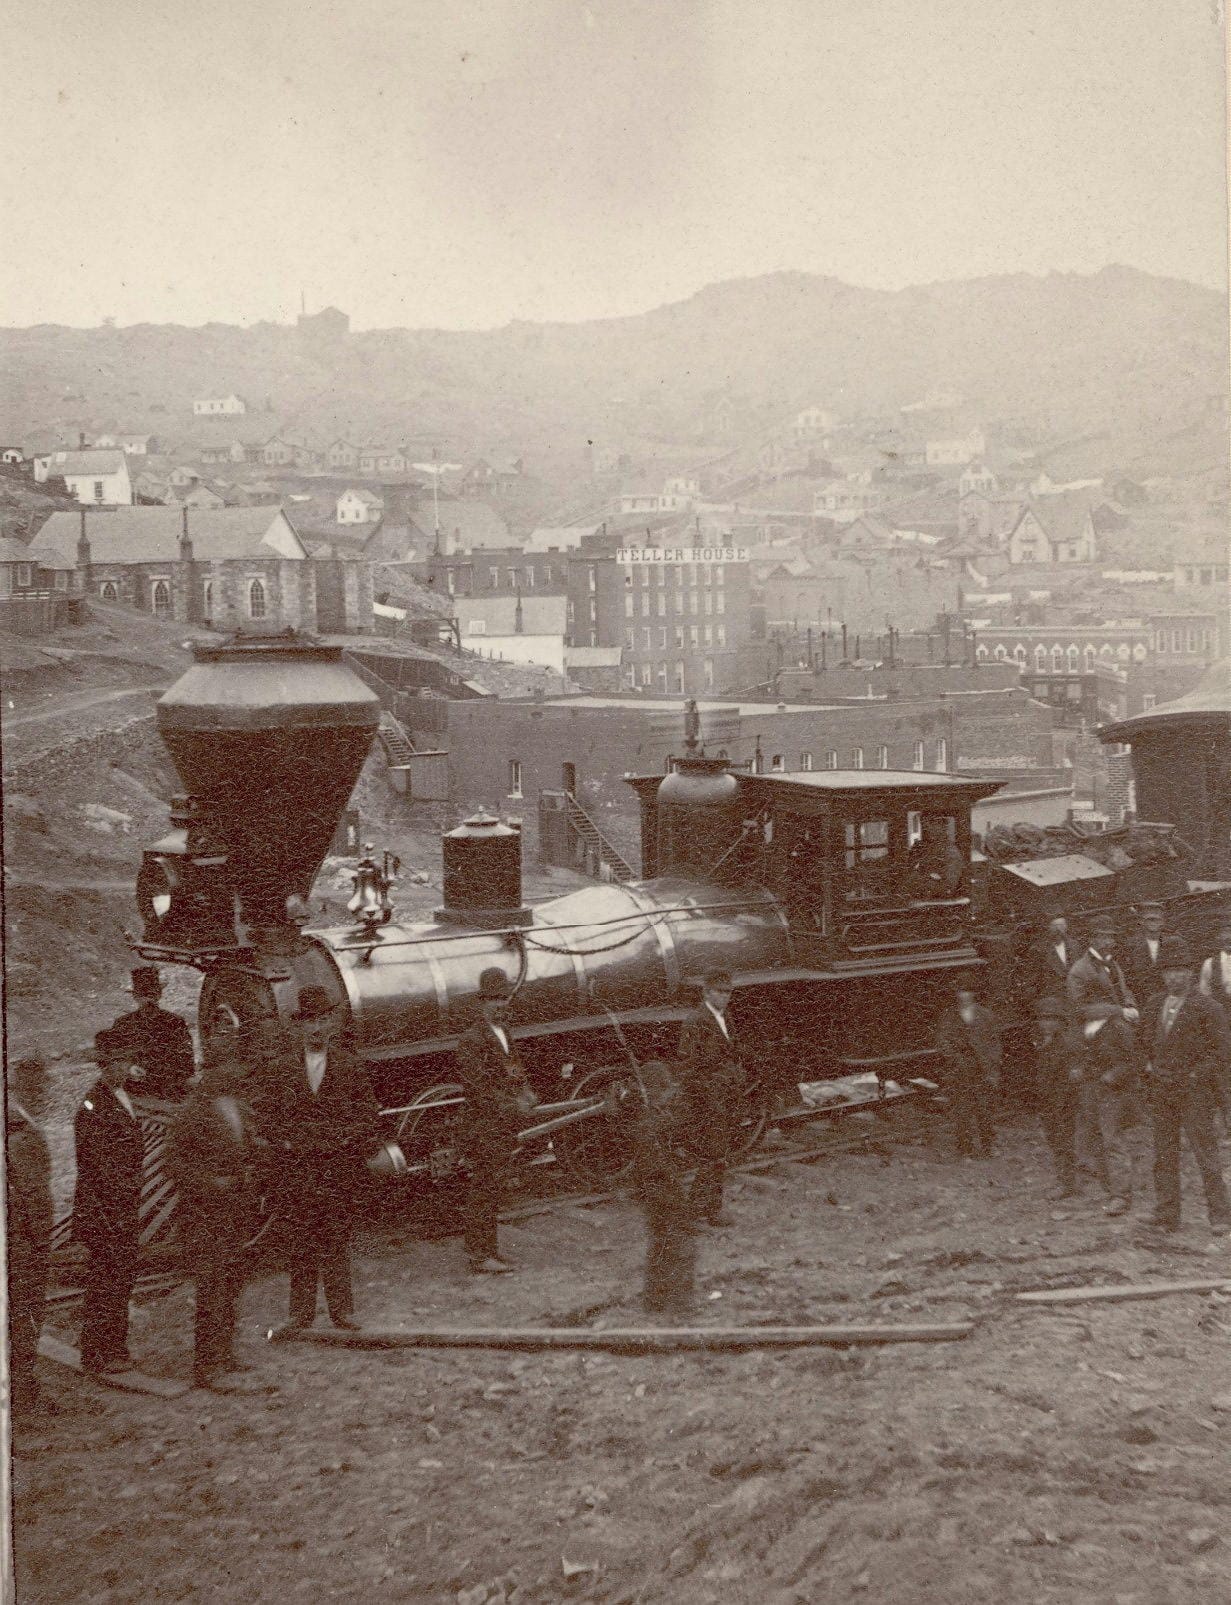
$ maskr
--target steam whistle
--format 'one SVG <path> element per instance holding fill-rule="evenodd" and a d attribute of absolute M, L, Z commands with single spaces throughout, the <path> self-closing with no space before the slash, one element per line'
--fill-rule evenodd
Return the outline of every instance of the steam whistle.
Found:
<path fill-rule="evenodd" d="M 393 879 L 388 852 L 383 853 L 381 864 L 372 856 L 373 846 L 365 843 L 365 855 L 359 862 L 353 874 L 354 892 L 347 905 L 348 911 L 356 916 L 356 921 L 365 937 L 378 941 L 378 927 L 389 923 L 393 913 L 390 891 Z"/>

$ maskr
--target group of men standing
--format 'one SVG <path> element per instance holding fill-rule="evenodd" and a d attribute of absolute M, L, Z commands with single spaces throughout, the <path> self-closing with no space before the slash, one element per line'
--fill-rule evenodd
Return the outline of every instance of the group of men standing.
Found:
<path fill-rule="evenodd" d="M 74 1234 L 89 1252 L 81 1342 L 82 1368 L 97 1375 L 129 1368 L 128 1307 L 136 1273 L 144 1140 L 133 1094 L 160 1101 L 167 1114 L 165 1161 L 178 1192 L 181 1246 L 196 1288 L 193 1377 L 198 1386 L 242 1391 L 244 1363 L 234 1347 L 242 1252 L 253 1231 L 259 1190 L 272 1191 L 290 1265 L 289 1317 L 269 1338 L 291 1338 L 314 1322 L 320 1287 L 335 1327 L 356 1328 L 348 1245 L 353 1202 L 380 1141 L 378 1106 L 368 1077 L 323 987 L 303 985 L 288 1027 L 264 1021 L 210 1056 L 194 1080 L 192 1039 L 184 1022 L 159 1006 L 159 973 L 147 965 L 132 975 L 137 1007 L 94 1039 L 98 1077 L 77 1110 Z M 1225 1010 L 1231 986 L 1231 918 L 1221 928 L 1219 949 L 1197 969 L 1183 940 L 1164 931 L 1161 907 L 1149 906 L 1121 964 L 1113 920 L 1096 915 L 1080 951 L 1062 918 L 1052 921 L 1035 957 L 1039 1104 L 1062 1198 L 1076 1194 L 1081 1163 L 1088 1162 L 1107 1192 L 1109 1215 L 1128 1213 L 1136 1190 L 1129 1128 L 1148 1097 L 1154 1140 L 1155 1227 L 1174 1232 L 1181 1220 L 1180 1148 L 1186 1136 L 1201 1176 L 1212 1230 L 1231 1232 L 1231 1206 L 1221 1172 L 1217 1126 L 1228 1121 L 1231 1034 Z M 623 1126 L 647 1223 L 646 1302 L 651 1309 L 679 1308 L 691 1296 L 695 1234 L 727 1225 L 723 1184 L 745 1110 L 745 1071 L 729 1013 L 732 976 L 717 970 L 706 976 L 701 1003 L 684 1022 L 677 1063 L 641 1065 Z M 505 1023 L 514 988 L 494 966 L 479 976 L 479 1019 L 459 1039 L 457 1056 L 464 1101 L 458 1142 L 470 1173 L 463 1232 L 469 1270 L 480 1276 L 512 1270 L 498 1243 L 498 1212 L 518 1137 L 536 1100 Z M 34 1363 L 46 1286 L 51 1210 L 47 1148 L 40 1130 L 47 1074 L 37 1059 L 16 1064 L 9 1081 L 10 1316 L 14 1409 L 38 1405 Z M 959 1152 L 988 1154 L 994 1143 L 993 1095 L 1001 1055 L 998 1024 L 964 981 L 936 1024 Z M 686 1189 L 677 1157 L 683 1149 L 694 1173 Z"/>
<path fill-rule="evenodd" d="M 1231 1079 L 1231 1032 L 1225 1010 L 1227 978 L 1231 978 L 1231 919 L 1222 923 L 1218 951 L 1197 968 L 1185 939 L 1165 932 L 1162 906 L 1150 904 L 1141 909 L 1141 925 L 1120 952 L 1115 922 L 1105 915 L 1093 918 L 1085 950 L 1075 951 L 1064 919 L 1053 920 L 1038 955 L 1039 1091 L 1041 1112 L 1062 1198 L 1076 1194 L 1080 1164 L 1088 1161 L 1108 1195 L 1107 1214 L 1124 1216 L 1132 1208 L 1136 1186 L 1132 1128 L 1148 1110 L 1153 1132 L 1154 1228 L 1171 1233 L 1181 1225 L 1180 1138 L 1186 1137 L 1202 1181 L 1211 1228 L 1217 1236 L 1231 1232 L 1231 1209 L 1219 1159 L 1218 1126 L 1227 1122 Z"/>
<path fill-rule="evenodd" d="M 210 1054 L 194 1079 L 191 1038 L 184 1021 L 159 1006 L 159 973 L 148 965 L 133 973 L 138 1007 L 95 1037 L 96 1078 L 74 1120 L 77 1172 L 72 1231 L 88 1253 L 81 1333 L 81 1364 L 86 1373 L 103 1377 L 134 1367 L 128 1344 L 129 1304 L 136 1278 L 145 1145 L 141 1116 L 159 1113 L 165 1133 L 164 1165 L 177 1190 L 180 1249 L 196 1290 L 193 1372 L 195 1386 L 245 1392 L 247 1367 L 236 1347 L 236 1314 L 243 1283 L 243 1252 L 255 1229 L 259 1193 L 272 1194 L 274 1218 L 283 1235 L 290 1280 L 288 1318 L 267 1335 L 275 1342 L 294 1337 L 314 1321 L 321 1288 L 334 1327 L 356 1329 L 348 1240 L 354 1202 L 381 1140 L 374 1091 L 323 987 L 302 986 L 289 1028 L 263 1021 Z M 725 1168 L 742 1092 L 742 1072 L 726 1010 L 732 979 L 722 972 L 707 979 L 704 1002 L 685 1025 L 680 1076 L 658 1082 L 657 1117 L 629 1128 L 647 1198 L 653 1295 L 660 1307 L 691 1287 L 691 1252 L 683 1243 L 696 1219 L 721 1227 Z M 498 1212 L 520 1132 L 536 1100 L 504 1022 L 513 988 L 501 970 L 489 968 L 479 978 L 480 1017 L 458 1042 L 459 1073 L 465 1098 L 458 1143 L 471 1175 L 464 1207 L 464 1245 L 472 1274 L 502 1274 L 514 1268 L 497 1241 Z M 40 1129 L 48 1081 L 40 1060 L 16 1065 L 9 1085 L 10 1294 L 14 1408 L 39 1408 L 35 1361 L 46 1287 L 52 1212 L 47 1145 Z M 696 1148 L 698 1169 L 689 1195 L 682 1192 L 672 1151 L 685 1130 Z"/>

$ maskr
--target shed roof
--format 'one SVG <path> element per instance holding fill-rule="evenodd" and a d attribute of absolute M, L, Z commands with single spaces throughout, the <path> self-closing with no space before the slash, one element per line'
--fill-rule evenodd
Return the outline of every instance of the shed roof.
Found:
<path fill-rule="evenodd" d="M 48 473 L 54 477 L 97 474 L 108 475 L 126 470 L 126 459 L 122 450 L 100 449 L 77 451 L 56 451 L 51 454 Z"/>
<path fill-rule="evenodd" d="M 441 497 L 439 501 L 439 516 L 441 533 L 452 539 L 460 550 L 508 547 L 509 531 L 506 521 L 484 501 Z M 412 531 L 431 541 L 435 531 L 435 514 L 432 500 L 427 499 L 410 516 Z"/>
<path fill-rule="evenodd" d="M 94 563 L 168 562 L 177 560 L 185 516 L 180 509 L 161 507 L 123 507 L 111 511 L 90 513 L 84 519 Z M 299 558 L 308 555 L 293 525 L 281 510 L 268 507 L 199 509 L 188 514 L 187 527 L 197 559 L 216 560 L 280 555 L 267 538 L 280 521 L 290 530 Z M 52 514 L 30 542 L 30 552 L 61 551 L 75 555 L 82 524 L 82 514 L 65 511 Z"/>
<path fill-rule="evenodd" d="M 1179 729 L 1186 725 L 1213 726 L 1231 730 L 1231 658 L 1224 658 L 1211 666 L 1195 688 L 1183 696 L 1129 719 L 1100 727 L 1096 732 L 1103 742 L 1130 741 L 1157 731 Z"/>

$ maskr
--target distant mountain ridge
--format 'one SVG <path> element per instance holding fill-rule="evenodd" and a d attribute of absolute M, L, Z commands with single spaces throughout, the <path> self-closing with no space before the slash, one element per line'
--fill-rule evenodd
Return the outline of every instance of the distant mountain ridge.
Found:
<path fill-rule="evenodd" d="M 577 324 L 517 323 L 486 331 L 372 330 L 325 342 L 283 325 L 152 325 L 84 330 L 52 325 L 0 330 L 0 432 L 20 438 L 32 428 L 145 428 L 173 441 L 193 439 L 192 398 L 237 391 L 271 416 L 270 434 L 290 421 L 326 441 L 336 436 L 445 444 L 450 452 L 511 448 L 562 461 L 592 442 L 617 444 L 635 437 L 722 444 L 712 413 L 725 404 L 727 439 L 817 402 L 844 416 L 889 416 L 938 387 L 958 392 L 987 424 L 1023 426 L 1053 440 L 1093 433 L 1137 442 L 1174 436 L 1220 414 L 1228 386 L 1227 298 L 1212 289 L 1115 265 L 1093 274 L 1008 275 L 885 291 L 859 288 L 819 275 L 785 272 L 707 285 L 688 299 L 633 316 Z"/>

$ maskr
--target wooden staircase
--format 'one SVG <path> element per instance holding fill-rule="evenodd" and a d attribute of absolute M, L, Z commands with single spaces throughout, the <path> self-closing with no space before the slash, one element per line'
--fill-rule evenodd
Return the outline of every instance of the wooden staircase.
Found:
<path fill-rule="evenodd" d="M 636 878 L 633 869 L 601 832 L 590 817 L 572 795 L 566 793 L 566 808 L 569 825 L 588 851 L 587 856 L 600 867 L 599 872 L 601 878 L 603 866 L 611 879 L 621 882 L 627 882 Z"/>
<path fill-rule="evenodd" d="M 377 734 L 389 768 L 402 767 L 408 765 L 416 750 L 399 720 L 390 712 L 382 710 Z"/>

